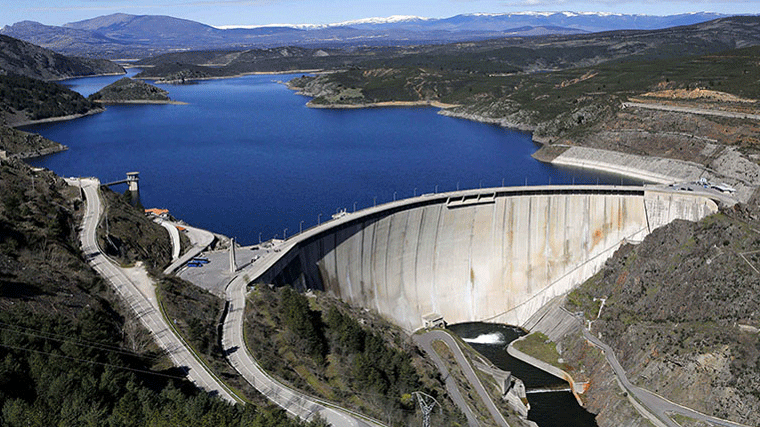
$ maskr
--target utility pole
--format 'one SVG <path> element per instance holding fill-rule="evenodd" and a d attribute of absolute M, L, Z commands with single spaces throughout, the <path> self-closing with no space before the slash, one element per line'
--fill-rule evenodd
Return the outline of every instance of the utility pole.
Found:
<path fill-rule="evenodd" d="M 441 405 L 431 396 L 423 392 L 419 391 L 412 392 L 416 397 L 423 414 L 423 427 L 430 427 L 430 415 L 437 403 L 441 411 Z"/>

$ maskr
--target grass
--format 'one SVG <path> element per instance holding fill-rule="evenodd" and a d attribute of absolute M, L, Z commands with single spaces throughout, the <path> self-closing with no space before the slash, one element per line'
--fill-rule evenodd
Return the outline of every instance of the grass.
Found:
<path fill-rule="evenodd" d="M 556 343 L 552 342 L 546 335 L 540 332 L 535 332 L 528 335 L 522 339 L 514 342 L 513 345 L 516 349 L 547 363 L 560 369 L 566 369 L 565 365 L 559 363 L 560 355 L 556 348 Z"/>
<path fill-rule="evenodd" d="M 668 416 L 676 423 L 681 426 L 695 426 L 700 425 L 698 420 L 678 413 L 669 413 Z"/>

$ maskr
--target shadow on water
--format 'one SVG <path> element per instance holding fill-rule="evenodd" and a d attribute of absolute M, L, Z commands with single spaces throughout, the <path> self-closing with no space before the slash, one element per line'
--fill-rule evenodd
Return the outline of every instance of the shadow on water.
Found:
<path fill-rule="evenodd" d="M 563 381 L 551 375 L 513 357 L 506 352 L 508 344 L 519 337 L 525 335 L 524 330 L 510 325 L 473 322 L 449 325 L 448 329 L 455 333 L 482 355 L 502 370 L 508 371 L 523 381 L 528 391 L 528 398 L 531 408 L 528 418 L 536 423 L 541 427 L 596 427 L 595 416 L 579 406 L 573 395 L 569 392 L 556 392 L 530 393 L 531 389 L 555 387 L 567 384 Z"/>

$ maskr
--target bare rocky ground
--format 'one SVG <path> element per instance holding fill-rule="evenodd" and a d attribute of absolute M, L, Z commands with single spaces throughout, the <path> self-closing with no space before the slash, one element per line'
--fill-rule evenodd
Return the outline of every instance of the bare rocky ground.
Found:
<path fill-rule="evenodd" d="M 695 223 L 677 221 L 652 233 L 639 246 L 624 246 L 606 264 L 602 271 L 569 295 L 567 305 L 571 311 L 583 311 L 588 319 L 593 321 L 592 331 L 613 347 L 618 358 L 633 382 L 670 400 L 707 414 L 749 425 L 760 425 L 760 335 L 760 299 L 760 213 L 756 207 L 738 205 Z M 599 413 L 599 426 L 620 425 L 616 420 L 618 410 L 613 403 L 619 391 L 610 382 L 609 368 L 578 336 L 563 342 L 564 359 L 583 363 L 592 378 L 592 386 L 587 395 L 589 410 Z M 599 298 L 607 298 L 600 317 L 596 318 L 600 305 Z"/>
<path fill-rule="evenodd" d="M 567 132 L 565 137 L 557 139 L 545 136 L 562 133 L 556 129 L 565 126 L 556 120 L 542 125 L 540 132 L 545 143 L 551 141 L 534 155 L 542 161 L 551 161 L 565 151 L 560 146 L 580 146 L 631 154 L 665 158 L 694 163 L 704 167 L 705 174 L 733 186 L 747 188 L 742 193 L 742 201 L 747 201 L 760 185 L 760 120 L 715 116 L 677 111 L 666 111 L 634 107 L 605 109 L 598 112 L 601 118 L 596 120 L 578 136 Z M 647 100 L 662 106 L 672 105 L 703 110 L 724 111 L 734 111 L 741 107 L 747 112 L 755 113 L 754 101 L 734 102 L 721 102 L 725 98 L 736 98 L 731 95 L 712 91 L 709 98 L 680 98 L 675 95 L 667 97 L 660 92 L 647 94 Z M 673 176 L 679 176 L 678 171 L 673 171 Z M 664 91 L 666 95 L 675 91 Z M 676 95 L 689 96 L 680 93 Z"/>

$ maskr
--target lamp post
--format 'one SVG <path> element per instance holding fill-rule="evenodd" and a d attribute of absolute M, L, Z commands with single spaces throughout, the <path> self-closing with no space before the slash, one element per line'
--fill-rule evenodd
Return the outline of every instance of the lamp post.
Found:
<path fill-rule="evenodd" d="M 258 235 L 258 241 L 260 245 L 261 243 L 261 237 L 262 233 L 260 231 Z"/>
<path fill-rule="evenodd" d="M 438 190 L 438 184 L 435 185 L 435 189 L 436 190 L 433 192 L 437 194 Z"/>
<path fill-rule="evenodd" d="M 415 186 L 414 190 L 414 194 L 413 192 L 414 197 L 416 197 L 416 193 L 417 189 Z"/>
<path fill-rule="evenodd" d="M 318 216 L 318 226 L 321 222 L 321 217 L 322 213 L 319 213 Z"/>
<path fill-rule="evenodd" d="M 301 220 L 299 226 L 299 234 L 303 233 L 302 232 L 302 226 L 304 222 L 305 221 Z"/>
<path fill-rule="evenodd" d="M 356 206 L 357 202 L 355 200 L 353 203 L 353 212 L 357 211 L 356 210 Z"/>
<path fill-rule="evenodd" d="M 283 240 L 286 240 L 287 238 L 287 232 L 288 228 L 285 228 L 283 232 Z"/>
<path fill-rule="evenodd" d="M 459 191 L 459 185 L 460 185 L 459 181 L 457 181 L 456 186 L 457 191 Z"/>
<path fill-rule="evenodd" d="M 397 192 L 395 191 L 394 190 L 393 197 L 393 201 L 397 200 L 396 199 L 396 196 Z"/>
<path fill-rule="evenodd" d="M 377 196 L 374 196 L 373 199 L 373 206 L 376 206 L 376 202 Z"/>

